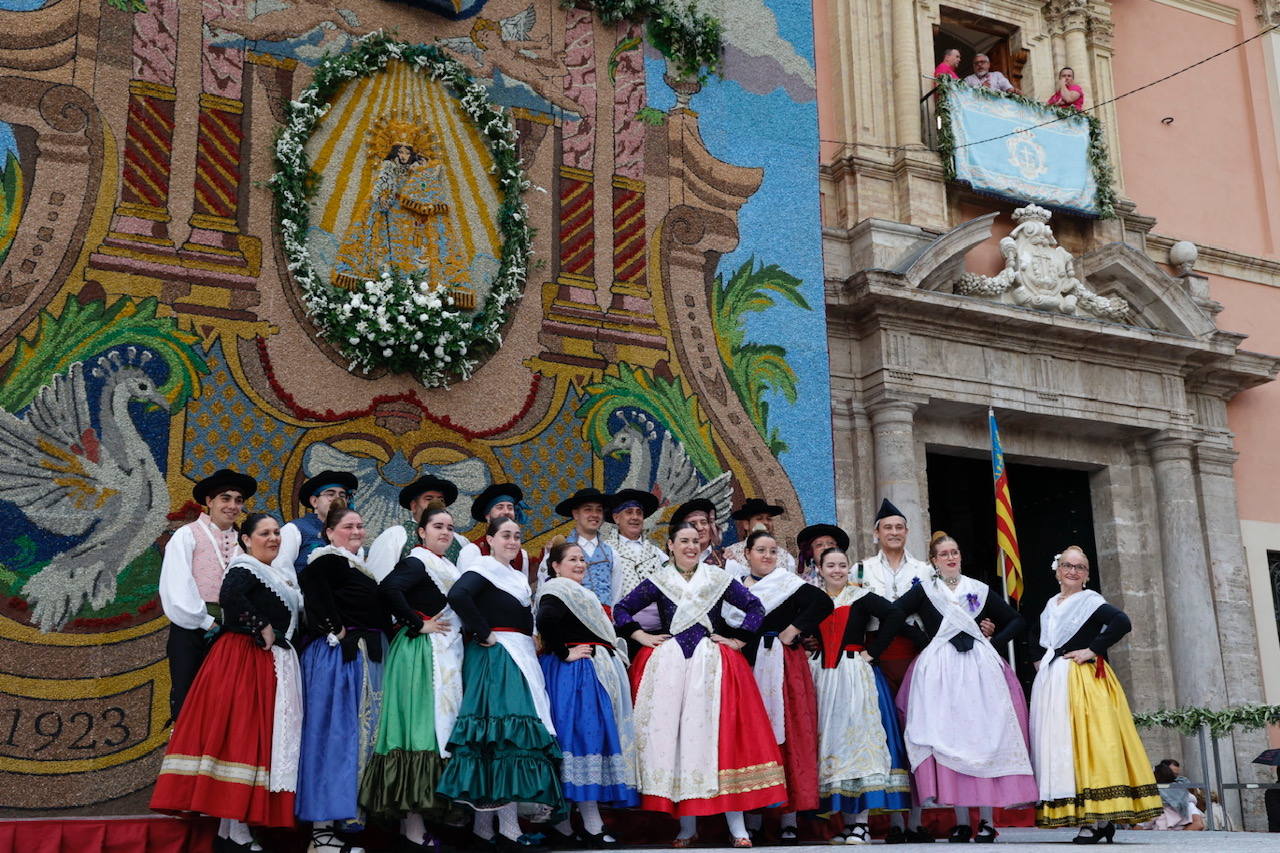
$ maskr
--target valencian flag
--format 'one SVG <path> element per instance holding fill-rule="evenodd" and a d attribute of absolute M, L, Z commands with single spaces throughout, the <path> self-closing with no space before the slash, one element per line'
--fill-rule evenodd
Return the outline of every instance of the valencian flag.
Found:
<path fill-rule="evenodd" d="M 1007 474 L 998 428 L 993 409 L 989 408 L 989 420 L 992 448 L 992 461 L 995 498 L 996 538 L 999 555 L 998 564 L 1001 576 L 1004 581 L 1006 594 L 1015 602 L 1019 602 L 1023 591 L 1022 571 Z"/>

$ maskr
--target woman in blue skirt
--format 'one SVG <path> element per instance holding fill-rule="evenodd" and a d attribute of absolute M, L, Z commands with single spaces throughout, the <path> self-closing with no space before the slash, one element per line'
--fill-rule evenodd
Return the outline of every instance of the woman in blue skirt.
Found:
<path fill-rule="evenodd" d="M 901 629 L 906 616 L 884 598 L 849 582 L 849 560 L 843 551 L 831 547 L 821 554 L 818 567 L 821 586 L 832 599 L 834 611 L 820 624 L 817 653 L 811 664 L 818 700 L 819 756 L 819 793 L 826 813 L 842 812 L 845 830 L 831 840 L 838 844 L 869 844 L 868 814 L 872 811 L 906 811 L 910 806 L 910 782 L 904 745 L 888 682 L 874 662 Z M 880 628 L 873 643 L 866 644 L 867 624 L 871 617 L 880 619 Z"/>
<path fill-rule="evenodd" d="M 304 706 L 298 786 L 295 806 L 298 819 L 313 822 L 311 851 L 361 852 L 338 832 L 362 829 L 363 817 L 357 801 L 360 778 L 374 747 L 381 703 L 382 663 L 391 620 L 379 597 L 377 581 L 361 556 L 365 530 L 361 515 L 337 501 L 326 514 L 324 536 L 328 544 L 311 552 L 307 570 L 300 575 L 310 642 L 301 656 L 304 696 Z"/>
<path fill-rule="evenodd" d="M 625 641 L 620 642 L 600 601 L 582 585 L 588 564 L 580 546 L 557 537 L 549 549 L 547 563 L 552 575 L 540 588 L 536 623 L 542 642 L 541 664 L 562 753 L 561 778 L 565 799 L 576 803 L 582 818 L 586 843 L 595 848 L 618 844 L 615 838 L 606 833 L 598 806 L 629 807 L 639 804 L 630 688 L 624 663 Z M 575 839 L 568 818 L 552 831 L 568 843 Z"/>

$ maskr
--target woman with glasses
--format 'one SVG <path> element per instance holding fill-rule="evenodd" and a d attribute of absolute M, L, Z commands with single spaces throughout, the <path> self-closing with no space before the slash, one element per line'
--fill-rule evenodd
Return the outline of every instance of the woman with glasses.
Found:
<path fill-rule="evenodd" d="M 1056 557 L 1052 566 L 1061 591 L 1047 603 L 1039 621 L 1038 640 L 1044 651 L 1032 689 L 1031 706 L 1032 758 L 1039 789 L 1037 825 L 1047 827 L 1080 826 L 1075 843 L 1090 844 L 1114 840 L 1115 823 L 1140 823 L 1162 814 L 1162 805 L 1149 760 L 1136 731 L 1125 694 L 1106 658 L 1107 651 L 1132 629 L 1128 617 L 1096 591 L 1085 589 L 1091 570 L 1083 550 L 1073 544 Z"/>
<path fill-rule="evenodd" d="M 1001 653 L 1009 641 L 1023 632 L 1026 621 L 985 583 L 961 574 L 961 552 L 956 540 L 942 531 L 935 533 L 928 547 L 933 576 L 915 585 L 894 603 L 903 613 L 919 615 L 925 629 L 909 625 L 906 630 L 923 650 L 911 664 L 896 698 L 904 721 L 904 738 L 919 802 L 955 806 L 957 819 L 949 841 L 991 843 L 998 835 L 992 824 L 992 808 L 1024 805 L 1038 799 L 1028 749 L 1026 701 L 1018 680 Z M 970 825 L 970 807 L 979 806 L 982 815 L 976 835 Z M 989 640 L 982 625 L 985 621 L 992 634 Z"/>

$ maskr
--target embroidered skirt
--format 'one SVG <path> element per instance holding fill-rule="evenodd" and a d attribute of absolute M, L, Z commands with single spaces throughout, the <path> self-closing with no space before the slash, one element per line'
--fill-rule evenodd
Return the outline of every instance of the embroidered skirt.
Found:
<path fill-rule="evenodd" d="M 561 752 L 554 736 L 542 722 L 523 671 L 501 643 L 488 647 L 469 642 L 464 652 L 462 705 L 447 747 L 451 754 L 438 785 L 438 793 L 478 809 L 492 809 L 512 802 L 543 804 L 562 814 L 565 808 L 559 774 Z"/>
<path fill-rule="evenodd" d="M 431 812 L 444 805 L 436 790 L 443 765 L 436 729 L 436 699 L 434 685 L 435 661 L 430 635 L 401 630 L 392 641 L 384 663 L 382 702 L 375 745 L 362 774 L 359 792 L 359 805 L 372 815 L 387 818 L 398 818 L 412 812 Z"/>
<path fill-rule="evenodd" d="M 298 748 L 289 731 L 274 732 L 278 693 L 293 690 L 292 704 L 300 711 L 296 657 L 292 650 L 281 649 L 276 653 L 259 647 L 249 635 L 226 632 L 217 639 L 200 669 L 178 717 L 152 794 L 151 809 L 168 813 L 200 813 L 260 826 L 291 827 L 294 823 L 294 790 L 272 790 L 271 774 L 274 755 L 278 775 L 283 762 L 296 767 Z M 281 657 L 282 681 L 278 682 L 276 654 Z"/>
<path fill-rule="evenodd" d="M 305 708 L 296 813 L 300 821 L 328 821 L 362 822 L 358 793 L 362 773 L 373 751 L 378 726 L 382 689 L 382 663 L 370 661 L 364 639 L 359 640 L 355 660 L 344 661 L 341 645 L 330 646 L 323 638 L 310 643 L 302 654 L 302 662 Z"/>
<path fill-rule="evenodd" d="M 780 805 L 788 800 L 781 757 L 753 675 L 742 654 L 704 637 L 686 659 L 678 641 L 667 641 L 655 649 L 643 649 L 632 666 L 631 677 L 635 699 L 636 733 L 642 808 L 680 816 L 707 815 Z"/>
<path fill-rule="evenodd" d="M 612 807 L 638 806 L 636 763 L 630 693 L 625 671 L 618 659 L 603 648 L 596 648 L 594 657 L 567 663 L 550 653 L 539 658 L 550 701 L 551 712 L 562 754 L 561 776 L 564 798 L 574 802 L 596 801 Z"/>
<path fill-rule="evenodd" d="M 819 807 L 817 758 L 818 754 L 818 722 L 817 699 L 813 677 L 810 671 L 808 655 L 803 648 L 795 646 L 783 648 L 783 697 L 785 705 L 785 740 L 780 744 L 788 796 L 787 811 L 812 811 Z"/>
<path fill-rule="evenodd" d="M 822 668 L 820 660 L 810 661 L 818 700 L 819 772 L 819 793 L 822 811 L 855 814 L 864 810 L 897 811 L 909 808 L 910 781 L 891 693 L 883 674 L 859 657 L 849 658 L 842 655 L 835 668 Z"/>
<path fill-rule="evenodd" d="M 1149 758 L 1135 728 L 1125 693 L 1108 663 L 1077 664 L 1062 657 L 1050 660 L 1047 654 L 1033 685 L 1031 708 L 1032 755 L 1039 787 L 1036 824 L 1044 827 L 1075 826 L 1103 820 L 1125 823 L 1139 823 L 1159 816 L 1163 810 Z"/>
<path fill-rule="evenodd" d="M 985 806 L 1008 808 L 1034 803 L 1038 794 L 1035 777 L 1030 774 L 1010 774 L 991 777 L 982 777 L 959 772 L 938 762 L 934 755 L 929 755 L 913 771 L 917 804 L 934 803 L 940 805 Z M 907 673 L 897 694 L 897 704 L 905 718 L 908 701 L 936 702 L 943 707 L 955 708 L 973 695 L 973 686 L 958 678 L 949 694 L 929 694 L 917 696 L 911 692 L 916 667 L 914 661 Z M 1008 662 L 1001 659 L 998 664 L 1002 679 L 1001 688 L 1007 692 L 1018 727 L 1017 747 L 1025 750 L 1029 743 L 1027 705 L 1023 690 Z M 954 654 L 948 644 L 944 652 L 949 655 Z M 976 650 L 964 654 L 976 654 Z M 957 657 L 963 653 L 954 652 Z"/>

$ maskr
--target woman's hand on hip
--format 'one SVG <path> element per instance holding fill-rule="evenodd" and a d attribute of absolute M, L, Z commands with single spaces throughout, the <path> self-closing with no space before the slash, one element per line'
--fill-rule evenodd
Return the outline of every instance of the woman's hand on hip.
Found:
<path fill-rule="evenodd" d="M 651 648 L 656 648 L 671 637 L 669 634 L 664 634 L 656 635 L 642 630 L 638 630 L 631 636 L 634 640 L 643 646 Z"/>
<path fill-rule="evenodd" d="M 712 641 L 718 643 L 735 650 L 740 650 L 745 647 L 746 643 L 742 640 L 728 637 L 713 633 L 710 637 Z"/>

